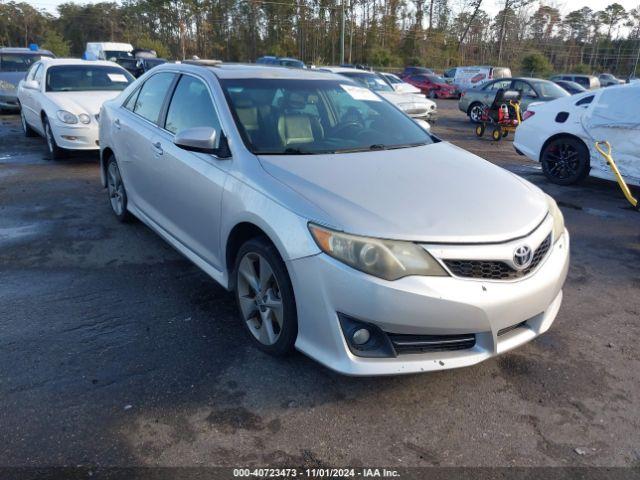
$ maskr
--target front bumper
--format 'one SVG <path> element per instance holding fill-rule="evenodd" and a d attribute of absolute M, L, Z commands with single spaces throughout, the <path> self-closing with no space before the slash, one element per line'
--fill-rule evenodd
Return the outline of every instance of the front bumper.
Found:
<path fill-rule="evenodd" d="M 98 124 L 92 120 L 89 125 L 79 124 L 70 125 L 59 122 L 52 123 L 52 129 L 57 145 L 61 148 L 71 150 L 99 150 L 99 131 Z"/>
<path fill-rule="evenodd" d="M 557 314 L 562 300 L 562 287 L 567 274 L 569 262 L 569 234 L 565 231 L 564 235 L 555 243 L 535 273 L 519 281 L 494 281 L 446 277 L 407 277 L 394 281 L 387 281 L 359 272 L 323 254 L 303 258 L 288 262 L 297 302 L 299 329 L 296 348 L 333 370 L 349 375 L 391 375 L 449 369 L 472 365 L 526 343 L 549 329 Z M 401 354 L 396 357 L 372 358 L 356 356 L 349 349 L 339 323 L 338 312 L 375 325 L 387 333 L 422 335 L 476 334 L 475 347 L 464 350 Z M 523 325 L 499 336 L 498 332 L 519 324 Z"/>

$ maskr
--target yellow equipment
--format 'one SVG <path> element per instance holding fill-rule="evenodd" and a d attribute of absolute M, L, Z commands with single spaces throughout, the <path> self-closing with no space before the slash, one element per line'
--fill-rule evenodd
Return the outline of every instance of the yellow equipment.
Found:
<path fill-rule="evenodd" d="M 595 146 L 596 150 L 603 156 L 613 172 L 624 195 L 631 205 L 636 209 L 640 209 L 640 202 L 634 197 L 625 181 L 624 180 L 611 155 L 611 144 L 607 141 L 596 141 Z M 602 145 L 606 146 L 606 151 L 600 146 Z"/>

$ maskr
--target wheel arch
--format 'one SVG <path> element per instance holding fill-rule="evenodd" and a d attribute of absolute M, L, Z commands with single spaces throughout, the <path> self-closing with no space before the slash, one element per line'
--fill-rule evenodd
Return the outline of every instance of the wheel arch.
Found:
<path fill-rule="evenodd" d="M 106 147 L 100 151 L 100 177 L 103 188 L 106 188 L 107 184 L 106 179 L 106 170 L 107 166 L 106 161 L 110 156 L 115 156 L 113 151 L 110 147 Z"/>
<path fill-rule="evenodd" d="M 586 149 L 588 153 L 588 165 L 590 168 L 591 157 L 590 150 L 588 146 L 583 139 L 576 135 L 569 133 L 565 132 L 561 132 L 553 135 L 548 138 L 543 144 L 540 149 L 538 157 L 538 161 L 542 163 L 542 157 L 543 153 L 549 144 L 553 141 L 560 138 L 570 138 L 579 141 Z"/>

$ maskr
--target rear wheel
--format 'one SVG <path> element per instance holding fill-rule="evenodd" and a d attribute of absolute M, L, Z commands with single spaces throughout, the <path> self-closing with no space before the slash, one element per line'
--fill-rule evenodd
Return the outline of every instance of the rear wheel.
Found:
<path fill-rule="evenodd" d="M 430 90 L 429 94 L 429 98 L 432 99 L 437 99 L 437 95 L 435 91 L 436 90 Z"/>
<path fill-rule="evenodd" d="M 59 147 L 56 142 L 49 122 L 46 116 L 43 120 L 44 131 L 45 133 L 45 138 L 50 159 L 54 160 L 58 160 L 63 158 L 65 153 L 64 150 Z"/>
<path fill-rule="evenodd" d="M 131 219 L 131 215 L 127 209 L 127 196 L 124 184 L 115 157 L 111 156 L 107 161 L 106 174 L 108 195 L 111 207 L 114 214 L 120 222 L 126 222 Z"/>
<path fill-rule="evenodd" d="M 590 167 L 589 152 L 585 144 L 576 138 L 568 137 L 560 137 L 553 140 L 546 145 L 541 156 L 541 160 L 543 172 L 548 179 L 553 183 L 561 185 L 569 185 L 581 181 L 588 175 Z"/>
<path fill-rule="evenodd" d="M 484 135 L 485 129 L 485 125 L 483 124 L 479 124 L 476 126 L 475 133 L 478 137 L 482 137 Z"/>
<path fill-rule="evenodd" d="M 483 106 L 480 102 L 475 102 L 470 106 L 468 111 L 468 115 L 472 123 L 479 123 L 481 120 L 483 112 Z"/>
<path fill-rule="evenodd" d="M 501 127 L 495 127 L 492 132 L 492 136 L 493 140 L 498 141 L 500 141 L 501 140 L 503 136 L 503 132 Z"/>
<path fill-rule="evenodd" d="M 292 352 L 297 335 L 297 316 L 293 290 L 285 265 L 274 246 L 264 238 L 256 238 L 246 242 L 240 249 L 235 266 L 235 293 L 242 320 L 253 341 L 261 350 L 274 355 L 285 355 Z"/>

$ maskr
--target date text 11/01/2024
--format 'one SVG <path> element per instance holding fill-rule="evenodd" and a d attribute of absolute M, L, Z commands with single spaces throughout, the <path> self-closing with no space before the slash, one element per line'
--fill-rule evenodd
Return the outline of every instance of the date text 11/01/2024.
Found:
<path fill-rule="evenodd" d="M 309 468 L 305 469 L 287 468 L 259 468 L 255 469 L 242 468 L 233 470 L 233 477 L 283 478 L 359 478 L 397 478 L 401 475 L 397 470 L 382 468 L 362 468 L 358 469 L 350 468 Z"/>

